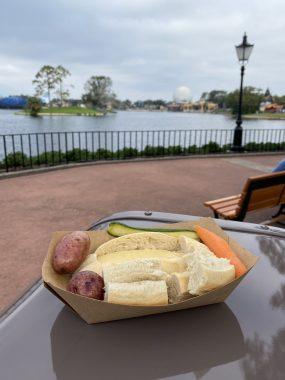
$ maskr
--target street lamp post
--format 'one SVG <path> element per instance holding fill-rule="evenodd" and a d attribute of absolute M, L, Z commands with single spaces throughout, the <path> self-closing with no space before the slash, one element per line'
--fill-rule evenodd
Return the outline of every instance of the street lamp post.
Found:
<path fill-rule="evenodd" d="M 233 145 L 231 150 L 235 152 L 241 152 L 245 149 L 242 146 L 242 136 L 243 132 L 242 125 L 242 111 L 243 89 L 243 81 L 245 69 L 245 66 L 251 54 L 254 44 L 248 44 L 246 32 L 243 37 L 243 40 L 241 44 L 236 46 L 236 51 L 238 59 L 241 65 L 241 77 L 239 97 L 238 111 L 234 133 Z"/>

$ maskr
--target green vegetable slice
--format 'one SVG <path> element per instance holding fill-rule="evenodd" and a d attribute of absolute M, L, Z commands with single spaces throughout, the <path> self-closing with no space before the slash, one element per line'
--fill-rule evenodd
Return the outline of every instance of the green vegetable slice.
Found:
<path fill-rule="evenodd" d="M 113 222 L 109 224 L 107 231 L 109 234 L 115 237 L 118 237 L 134 233 L 146 231 L 151 232 L 157 232 L 164 233 L 171 236 L 177 236 L 175 237 L 181 236 L 183 235 L 196 240 L 200 240 L 198 236 L 195 232 L 188 230 L 176 229 L 176 230 L 164 228 L 137 228 L 131 227 L 122 223 L 117 222 Z"/>

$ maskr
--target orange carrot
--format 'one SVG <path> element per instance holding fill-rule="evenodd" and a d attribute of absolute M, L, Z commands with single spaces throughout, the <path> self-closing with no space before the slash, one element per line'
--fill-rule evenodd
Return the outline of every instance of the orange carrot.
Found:
<path fill-rule="evenodd" d="M 231 264 L 235 266 L 236 277 L 243 275 L 247 270 L 245 266 L 242 262 L 233 251 L 227 242 L 223 239 L 217 235 L 210 231 L 200 226 L 196 225 L 195 230 L 202 241 L 217 257 L 229 259 Z"/>

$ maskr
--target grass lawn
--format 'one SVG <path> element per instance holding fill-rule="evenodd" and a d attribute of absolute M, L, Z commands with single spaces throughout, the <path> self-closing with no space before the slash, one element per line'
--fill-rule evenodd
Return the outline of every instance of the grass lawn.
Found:
<path fill-rule="evenodd" d="M 285 120 L 285 113 L 260 113 L 258 114 L 253 114 L 243 115 L 243 118 L 246 119 L 257 119 L 274 120 Z"/>
<path fill-rule="evenodd" d="M 42 108 L 40 112 L 39 111 L 39 115 L 46 116 L 44 115 L 64 116 L 68 116 L 72 115 L 77 116 L 103 116 L 103 113 L 91 108 L 71 107 L 52 107 L 50 108 Z M 21 112 L 18 114 L 29 114 L 29 112 L 23 111 L 25 112 Z"/>

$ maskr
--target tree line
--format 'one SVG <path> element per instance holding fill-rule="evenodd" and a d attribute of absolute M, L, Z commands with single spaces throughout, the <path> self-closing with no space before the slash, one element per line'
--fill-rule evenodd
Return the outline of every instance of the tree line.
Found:
<path fill-rule="evenodd" d="M 230 112 L 234 115 L 236 115 L 238 111 L 239 99 L 239 89 L 229 92 L 222 90 L 213 90 L 209 92 L 202 92 L 199 102 L 211 102 L 217 104 L 220 111 Z M 243 105 L 242 110 L 243 114 L 251 114 L 259 111 L 260 103 L 266 99 L 266 93 L 262 89 L 251 86 L 245 86 L 243 92 Z M 166 107 L 170 102 L 161 99 L 151 100 L 150 99 L 132 102 L 128 99 L 117 103 L 120 109 L 140 108 L 155 109 L 159 109 L 162 107 Z M 271 97 L 274 102 L 285 106 L 285 95 L 281 96 L 275 95 Z"/>
<path fill-rule="evenodd" d="M 208 93 L 204 92 L 201 96 L 201 100 L 212 102 L 218 104 L 219 109 L 226 110 L 230 110 L 232 114 L 236 115 L 238 111 L 239 101 L 239 89 L 229 92 L 222 90 L 213 90 Z M 260 103 L 267 100 L 267 92 L 270 90 L 263 91 L 262 89 L 251 86 L 246 86 L 243 90 L 242 113 L 245 114 L 249 114 L 256 113 L 260 107 Z M 272 96 L 270 95 L 272 101 L 285 106 L 285 95 L 279 96 L 276 95 Z"/>
<path fill-rule="evenodd" d="M 122 101 L 118 99 L 112 89 L 113 84 L 111 78 L 107 76 L 100 76 L 92 75 L 86 82 L 84 86 L 84 92 L 81 99 L 87 107 L 101 110 L 106 108 L 109 104 L 112 108 L 121 109 L 139 108 L 156 109 L 160 109 L 167 106 L 168 102 L 162 99 L 153 100 L 149 99 L 146 100 L 133 102 L 128 99 Z M 50 108 L 54 99 L 59 99 L 59 104 L 61 108 L 65 101 L 69 99 L 70 95 L 70 90 L 73 86 L 71 84 L 67 85 L 66 81 L 71 75 L 70 71 L 61 65 L 56 66 L 44 65 L 36 74 L 32 84 L 35 86 L 35 97 L 29 98 L 28 103 L 28 107 L 32 115 L 36 115 L 39 111 L 42 105 L 41 97 L 46 96 Z M 231 111 L 234 115 L 238 113 L 239 95 L 239 89 L 229 92 L 222 90 L 214 90 L 202 93 L 199 101 L 212 102 L 217 104 L 219 109 L 223 111 Z M 260 104 L 265 98 L 265 94 L 262 89 L 250 86 L 246 86 L 243 91 L 243 105 L 242 110 L 243 114 L 255 113 L 259 110 Z M 285 105 L 285 95 L 281 96 L 274 96 L 273 98 L 276 103 Z"/>
<path fill-rule="evenodd" d="M 70 94 L 69 88 L 73 88 L 73 84 L 67 85 L 66 83 L 66 79 L 71 76 L 70 71 L 61 65 L 56 66 L 44 65 L 40 69 L 36 74 L 34 79 L 32 82 L 35 87 L 35 96 L 29 98 L 27 107 L 30 111 L 31 115 L 36 116 L 40 110 L 43 103 L 41 99 L 42 97 L 46 97 L 48 101 L 48 105 L 51 109 L 52 102 L 55 98 L 59 98 L 60 107 L 63 107 L 65 101 L 69 100 Z M 92 75 L 87 81 L 84 86 L 84 93 L 82 96 L 82 102 L 91 108 L 103 109 L 107 107 L 108 102 L 112 102 L 116 99 L 116 95 L 112 91 L 112 81 L 110 77 L 104 76 L 96 76 Z"/>
<path fill-rule="evenodd" d="M 213 90 L 208 93 L 203 93 L 201 98 L 214 103 L 218 104 L 219 109 L 230 110 L 232 114 L 236 115 L 238 111 L 239 101 L 239 88 L 231 92 L 228 92 L 224 90 Z M 243 114 L 249 114 L 257 112 L 259 110 L 260 104 L 265 98 L 265 94 L 262 89 L 250 86 L 246 86 L 243 90 L 243 101 L 242 110 Z"/>

